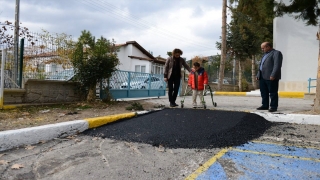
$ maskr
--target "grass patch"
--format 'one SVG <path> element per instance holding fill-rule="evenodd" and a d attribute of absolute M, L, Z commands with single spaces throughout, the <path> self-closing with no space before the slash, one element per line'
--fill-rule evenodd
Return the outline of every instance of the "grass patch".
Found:
<path fill-rule="evenodd" d="M 158 104 L 160 105 L 155 105 L 154 108 L 164 108 L 165 106 L 166 105 Z"/>
<path fill-rule="evenodd" d="M 80 106 L 77 108 L 83 110 L 92 108 L 92 106 L 88 105 L 83 105 L 81 106 Z"/>
<path fill-rule="evenodd" d="M 144 110 L 143 106 L 139 103 L 135 102 L 131 104 L 131 106 L 126 107 L 126 110 Z"/>

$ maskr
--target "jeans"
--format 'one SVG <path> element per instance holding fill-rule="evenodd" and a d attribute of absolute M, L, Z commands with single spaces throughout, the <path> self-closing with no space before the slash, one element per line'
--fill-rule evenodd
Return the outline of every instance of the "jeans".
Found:
<path fill-rule="evenodd" d="M 172 104 L 174 104 L 176 100 L 178 93 L 180 85 L 181 78 L 180 77 L 178 78 L 170 78 L 168 81 L 168 87 L 169 91 L 168 89 L 169 102 Z"/>

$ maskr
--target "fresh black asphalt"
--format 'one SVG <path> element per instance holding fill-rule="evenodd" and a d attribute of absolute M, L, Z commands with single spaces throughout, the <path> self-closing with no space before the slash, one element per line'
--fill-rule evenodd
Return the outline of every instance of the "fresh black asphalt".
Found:
<path fill-rule="evenodd" d="M 262 135 L 266 130 L 272 126 L 272 123 L 260 116 L 255 114 L 243 112 L 227 111 L 216 110 L 194 109 L 170 108 L 129 119 L 119 121 L 96 128 L 85 131 L 84 134 L 94 136 L 132 142 L 137 142 L 150 144 L 156 146 L 162 146 L 170 148 L 218 148 L 242 145 L 243 144 Z"/>

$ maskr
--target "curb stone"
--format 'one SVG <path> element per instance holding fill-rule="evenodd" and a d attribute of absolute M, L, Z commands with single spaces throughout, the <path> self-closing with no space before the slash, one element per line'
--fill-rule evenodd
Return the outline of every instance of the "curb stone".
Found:
<path fill-rule="evenodd" d="M 27 145 L 36 144 L 42 141 L 47 141 L 51 140 L 55 138 L 61 138 L 80 133 L 88 129 L 94 128 L 113 122 L 124 119 L 133 118 L 131 117 L 140 116 L 149 113 L 161 110 L 163 109 L 153 109 L 155 110 L 136 112 L 126 113 L 114 115 L 98 117 L 94 118 L 88 118 L 81 120 L 77 120 L 59 123 L 40 126 L 20 129 L 4 131 L 0 131 L 0 152 L 14 148 L 23 146 Z"/>

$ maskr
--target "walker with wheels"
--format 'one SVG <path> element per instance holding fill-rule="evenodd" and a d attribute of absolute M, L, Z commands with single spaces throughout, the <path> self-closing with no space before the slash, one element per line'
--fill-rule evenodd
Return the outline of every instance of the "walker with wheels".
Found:
<path fill-rule="evenodd" d="M 213 106 L 216 107 L 217 105 L 217 103 L 213 101 L 213 93 L 211 87 L 208 85 L 206 85 L 204 90 L 203 91 L 203 96 L 201 100 L 202 107 L 205 109 L 207 108 L 206 103 L 204 99 L 204 95 L 205 97 L 208 92 L 209 91 L 210 93 Z M 184 108 L 184 102 L 186 95 L 190 93 L 192 91 L 191 87 L 187 85 L 185 89 L 185 91 L 183 95 L 183 99 L 181 101 L 181 108 Z"/>

